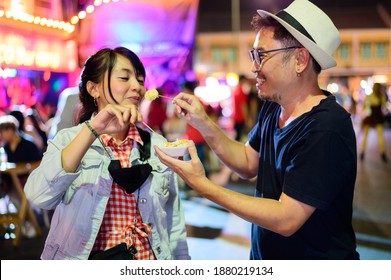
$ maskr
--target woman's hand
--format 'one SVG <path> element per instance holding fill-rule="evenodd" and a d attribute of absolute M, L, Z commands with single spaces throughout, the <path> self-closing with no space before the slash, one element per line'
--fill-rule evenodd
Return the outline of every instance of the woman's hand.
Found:
<path fill-rule="evenodd" d="M 92 119 L 90 123 L 91 125 L 99 135 L 102 134 L 114 134 L 124 130 L 124 129 L 128 127 L 130 123 L 134 124 L 134 123 L 142 121 L 142 116 L 138 109 L 138 106 L 131 104 L 132 105 L 127 104 L 126 106 L 119 104 L 108 104 Z"/>

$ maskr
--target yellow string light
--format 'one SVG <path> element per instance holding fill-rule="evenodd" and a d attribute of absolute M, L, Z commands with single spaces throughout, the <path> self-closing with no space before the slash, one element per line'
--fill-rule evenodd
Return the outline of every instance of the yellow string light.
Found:
<path fill-rule="evenodd" d="M 101 6 L 103 4 L 108 4 L 112 2 L 117 2 L 122 1 L 127 2 L 127 0 L 94 0 L 92 4 L 88 5 L 83 11 L 79 11 L 76 15 L 72 16 L 70 22 L 66 22 L 48 18 L 42 18 L 38 16 L 34 16 L 26 13 L 16 13 L 18 12 L 0 10 L 0 18 L 5 17 L 11 20 L 20 21 L 37 25 L 42 25 L 40 26 L 51 28 L 58 29 L 66 31 L 70 33 L 74 32 L 75 26 L 80 20 L 86 18 L 87 14 L 91 14 L 95 11 L 95 7 Z"/>
<path fill-rule="evenodd" d="M 4 17 L 11 20 L 24 22 L 50 28 L 58 29 L 66 31 L 70 33 L 72 33 L 75 29 L 74 23 L 64 22 L 62 20 L 62 24 L 57 20 L 52 19 L 48 18 L 42 18 L 38 16 L 34 16 L 26 13 L 21 13 L 9 11 L 0 10 L 0 18 Z"/>

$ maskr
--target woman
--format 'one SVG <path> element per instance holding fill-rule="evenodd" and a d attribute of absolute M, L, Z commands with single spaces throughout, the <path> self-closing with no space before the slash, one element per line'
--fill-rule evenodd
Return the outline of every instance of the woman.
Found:
<path fill-rule="evenodd" d="M 77 126 L 59 131 L 55 138 L 49 144 L 41 164 L 29 177 L 25 191 L 30 202 L 42 208 L 49 209 L 56 207 L 51 223 L 50 229 L 41 258 L 50 259 L 189 259 L 183 211 L 178 194 L 177 178 L 172 171 L 162 164 L 150 148 L 161 142 L 161 138 L 136 128 L 135 123 L 143 121 L 138 107 L 145 94 L 145 69 L 138 57 L 131 51 L 122 47 L 112 49 L 102 49 L 88 59 L 84 66 L 79 87 L 82 109 Z"/>
<path fill-rule="evenodd" d="M 383 109 L 386 105 L 386 96 L 382 91 L 380 83 L 374 83 L 373 88 L 373 92 L 365 98 L 364 103 L 364 111 L 368 115 L 363 119 L 362 123 L 364 134 L 362 142 L 360 157 L 361 161 L 365 159 L 366 144 L 370 128 L 375 128 L 377 133 L 380 151 L 380 156 L 383 162 L 387 162 L 386 148 L 384 138 L 384 122 Z"/>

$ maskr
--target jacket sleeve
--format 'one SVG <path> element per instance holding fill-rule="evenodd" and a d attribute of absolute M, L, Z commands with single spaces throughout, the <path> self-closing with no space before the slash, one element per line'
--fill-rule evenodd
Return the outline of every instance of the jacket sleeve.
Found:
<path fill-rule="evenodd" d="M 174 255 L 174 259 L 190 259 L 188 249 L 187 236 L 184 213 L 179 194 L 178 179 L 178 175 L 172 172 L 170 180 L 170 195 L 169 200 L 167 204 L 172 206 L 171 213 L 172 219 L 171 219 L 171 224 L 168 224 L 168 228 L 170 239 L 170 247 Z"/>
<path fill-rule="evenodd" d="M 70 134 L 63 130 L 59 132 L 54 140 L 49 140 L 47 150 L 44 155 L 40 164 L 29 176 L 24 188 L 25 193 L 29 202 L 38 207 L 44 209 L 53 209 L 60 203 L 65 193 L 72 183 L 79 175 L 81 171 L 76 171 L 76 173 L 66 173 L 62 167 L 61 156 L 62 149 L 70 142 Z"/>

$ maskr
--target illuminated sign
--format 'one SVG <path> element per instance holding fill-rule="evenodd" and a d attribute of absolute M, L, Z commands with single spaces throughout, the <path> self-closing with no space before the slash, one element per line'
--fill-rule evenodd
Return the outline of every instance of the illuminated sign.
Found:
<path fill-rule="evenodd" d="M 77 52 L 76 43 L 72 40 L 55 40 L 51 38 L 33 37 L 29 37 L 0 30 L 0 65 L 3 67 L 18 67 L 39 70 L 50 70 L 56 72 L 73 72 L 77 67 Z"/>

